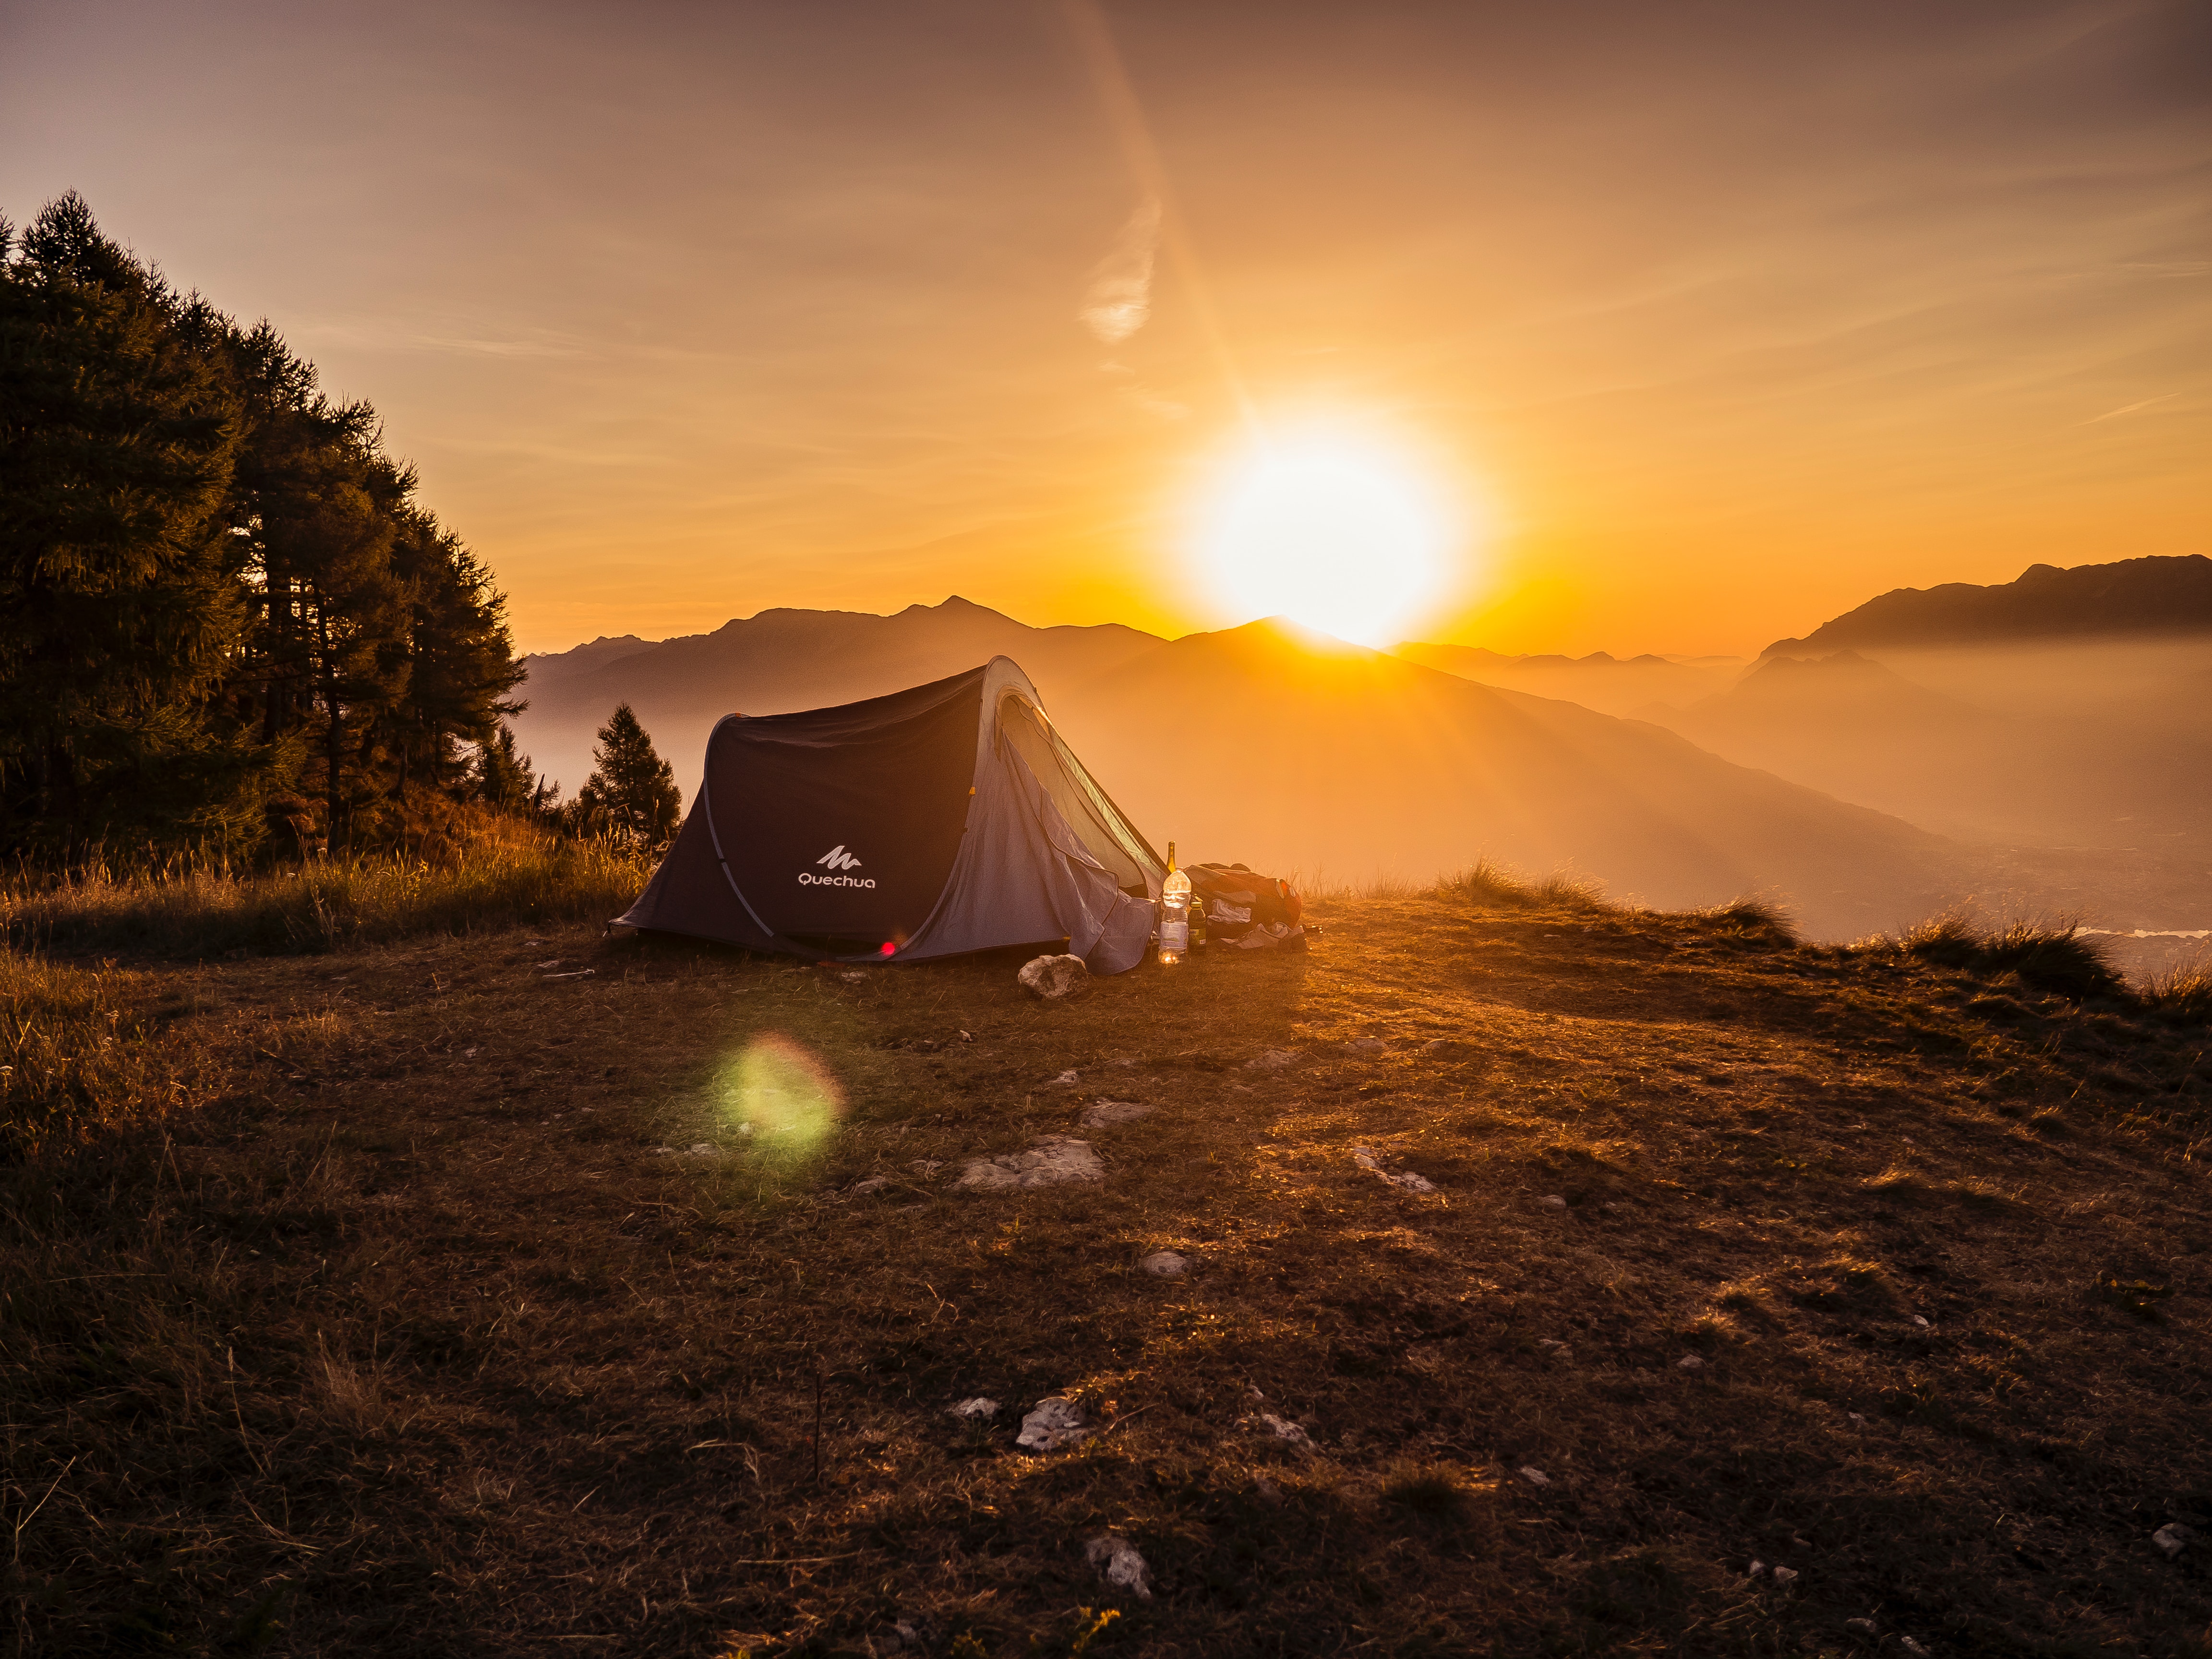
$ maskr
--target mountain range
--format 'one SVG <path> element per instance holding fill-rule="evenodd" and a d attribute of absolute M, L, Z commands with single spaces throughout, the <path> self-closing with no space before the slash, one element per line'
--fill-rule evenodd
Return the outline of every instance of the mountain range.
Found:
<path fill-rule="evenodd" d="M 2212 631 L 2051 638 L 2034 607 L 1963 647 L 1895 623 L 1905 644 L 1820 648 L 1866 606 L 1758 660 L 1506 656 L 1471 647 L 1407 642 L 1384 655 L 1274 621 L 1170 641 L 1120 625 L 1035 628 L 957 597 L 893 614 L 773 609 L 704 635 L 653 642 L 626 635 L 531 659 L 518 734 L 544 774 L 573 789 L 589 770 L 594 732 L 617 702 L 629 702 L 691 794 L 708 732 L 726 713 L 768 714 L 849 702 L 955 673 L 1002 653 L 1022 664 L 1076 750 L 1146 833 L 1185 854 L 1358 882 L 1384 875 L 1424 879 L 1486 854 L 1537 874 L 1565 868 L 1601 878 L 1615 895 L 1670 907 L 1716 903 L 1751 890 L 1783 897 L 1815 936 L 1841 937 L 1899 924 L 1973 894 L 2009 909 L 2088 911 L 2131 927 L 2201 926 L 2212 916 L 2212 860 L 2202 849 L 2212 792 Z M 2140 595 L 2147 585 L 2187 589 L 2204 560 L 2143 560 L 2054 574 L 2063 592 Z M 1955 592 L 2005 595 L 2014 585 L 1905 592 L 1965 615 Z"/>

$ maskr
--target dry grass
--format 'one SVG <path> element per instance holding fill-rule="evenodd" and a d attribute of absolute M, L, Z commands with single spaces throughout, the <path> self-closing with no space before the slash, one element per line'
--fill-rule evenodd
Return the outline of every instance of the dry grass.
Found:
<path fill-rule="evenodd" d="M 1518 896 L 1494 904 L 1427 896 L 1330 903 L 1310 956 L 1214 955 L 1107 981 L 1065 1008 L 1022 999 L 1008 957 L 848 973 L 568 928 L 362 949 L 342 957 L 155 966 L 106 983 L 118 1027 L 165 1000 L 202 1067 L 183 1112 L 15 1165 L 0 1202 L 0 1376 L 15 1651 L 891 1654 L 902 1622 L 937 1654 L 1844 1653 L 1856 1617 L 1940 1652 L 2201 1654 L 2212 1597 L 2200 1562 L 2166 1560 L 2149 1533 L 2212 1510 L 2199 1462 L 2207 1324 L 2204 1031 L 1942 965 L 1906 950 L 1801 947 L 1766 915 L 1650 915 Z M 1045 1132 L 1084 1135 L 1106 1160 L 1103 1184 L 973 1196 L 952 1189 L 963 1158 L 1015 1151 Z M 1013 1448 L 1020 1412 L 1048 1394 L 1089 1401 L 1103 1431 L 1050 1457 Z M 1134 1541 L 1155 1575 L 1149 1601 L 1104 1584 L 1083 1546 L 1107 1530 Z M 1110 1129 L 1078 1127 L 1097 1097 L 1152 1108 Z M 1181 1282 L 1137 1270 L 1161 1248 L 1195 1263 Z M 975 1394 L 1006 1403 L 987 1425 L 946 1414 Z M 532 964 L 558 957 L 596 975 L 544 983 Z M 1788 1589 L 1745 1574 L 1753 1559 L 1800 1572 Z M 1261 1413 L 1303 1425 L 1310 1450 L 1275 1437 Z"/>
<path fill-rule="evenodd" d="M 615 841 L 565 841 L 514 824 L 473 842 L 461 856 L 441 863 L 387 854 L 315 861 L 274 871 L 243 873 L 189 860 L 149 873 L 116 870 L 99 860 L 63 877 L 21 871 L 0 890 L 0 937 L 16 948 L 131 951 L 175 957 L 314 953 L 431 933 L 463 933 L 520 925 L 611 917 L 628 907 L 651 873 L 651 862 Z"/>
<path fill-rule="evenodd" d="M 2078 1000 L 2093 997 L 2116 998 L 2126 994 L 2125 984 L 2099 945 L 2081 933 L 2080 921 L 2039 922 L 2022 920 L 1984 927 L 1970 912 L 1959 911 L 1934 918 L 1905 933 L 1896 943 L 1900 948 L 1931 962 L 1992 978 L 2009 975 L 2036 990 L 2051 992 Z"/>

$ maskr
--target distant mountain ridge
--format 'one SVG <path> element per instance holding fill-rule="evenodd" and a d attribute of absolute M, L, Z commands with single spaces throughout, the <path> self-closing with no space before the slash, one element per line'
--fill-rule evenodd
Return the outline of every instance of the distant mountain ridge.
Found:
<path fill-rule="evenodd" d="M 2135 634 L 2212 633 L 2212 557 L 2189 556 L 2146 557 L 2065 569 L 2039 562 L 2010 584 L 1985 586 L 1952 582 L 1927 589 L 1897 589 L 1867 602 L 1799 639 L 1781 640 L 1768 647 L 1763 656 L 1821 654 L 1844 648 L 1984 646 Z"/>
<path fill-rule="evenodd" d="M 1923 913 L 1950 891 L 1951 846 L 1901 821 L 1723 760 L 1659 727 L 1471 681 L 1273 621 L 1168 641 L 1124 626 L 1034 628 L 958 598 L 891 615 L 779 610 L 581 666 L 550 659 L 533 669 L 517 735 L 540 767 L 573 790 L 589 766 L 593 731 L 618 702 L 631 704 L 689 796 L 696 787 L 707 732 L 721 716 L 830 706 L 939 678 L 1006 653 L 1030 673 L 1054 721 L 1107 789 L 1149 834 L 1194 857 L 1214 857 L 1357 881 L 1387 874 L 1425 879 L 1487 854 L 1540 873 L 1568 866 L 1607 881 L 1614 892 L 1668 906 L 1718 902 L 1753 889 L 1786 895 L 1814 932 L 1834 938 Z"/>

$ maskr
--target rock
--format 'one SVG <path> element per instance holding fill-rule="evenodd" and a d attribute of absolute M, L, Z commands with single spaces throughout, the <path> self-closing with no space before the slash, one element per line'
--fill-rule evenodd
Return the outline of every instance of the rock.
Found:
<path fill-rule="evenodd" d="M 1382 1169 L 1377 1158 L 1371 1149 L 1363 1146 L 1355 1146 L 1351 1149 L 1356 1164 L 1376 1176 L 1389 1184 L 1410 1193 L 1431 1193 L 1437 1189 L 1425 1177 L 1411 1171 L 1392 1173 Z"/>
<path fill-rule="evenodd" d="M 1537 1200 L 1540 1206 L 1551 1208 L 1564 1209 L 1567 1207 L 1567 1200 L 1562 1196 L 1555 1194 L 1548 1194 L 1541 1197 Z"/>
<path fill-rule="evenodd" d="M 1048 1081 L 1054 1085 L 1074 1086 L 1079 1082 L 1079 1073 L 1072 1068 L 1064 1071 Z"/>
<path fill-rule="evenodd" d="M 850 1190 L 855 1194 L 866 1194 L 880 1190 L 889 1184 L 888 1178 L 878 1176 L 867 1178 L 855 1183 Z"/>
<path fill-rule="evenodd" d="M 1068 1182 L 1103 1181 L 1105 1172 L 1103 1164 L 1085 1140 L 1048 1134 L 1034 1144 L 1031 1149 L 992 1159 L 972 1159 L 967 1163 L 956 1189 L 972 1191 L 992 1191 L 1032 1188 Z"/>
<path fill-rule="evenodd" d="M 1189 1264 L 1188 1259 L 1176 1252 L 1164 1250 L 1149 1255 L 1141 1260 L 1139 1265 L 1142 1270 L 1151 1275 L 1165 1279 L 1181 1279 L 1187 1274 Z"/>
<path fill-rule="evenodd" d="M 1281 1049 L 1268 1049 L 1245 1063 L 1245 1069 L 1269 1071 L 1283 1069 L 1296 1063 L 1298 1058 L 1295 1051 Z"/>
<path fill-rule="evenodd" d="M 1042 1000 L 1061 1001 L 1082 997 L 1091 988 L 1091 975 L 1080 957 L 1048 954 L 1031 959 L 1018 971 L 1018 981 L 1028 993 Z"/>
<path fill-rule="evenodd" d="M 1706 1363 L 1703 1358 L 1695 1354 L 1686 1356 L 1675 1362 L 1676 1368 L 1686 1370 L 1695 1370 L 1703 1369 Z"/>
<path fill-rule="evenodd" d="M 1537 1487 L 1547 1487 L 1551 1483 L 1550 1478 L 1541 1470 L 1530 1467 L 1522 1467 L 1516 1471 L 1520 1477 Z"/>
<path fill-rule="evenodd" d="M 1430 1058 L 1442 1060 L 1472 1058 L 1478 1051 L 1474 1045 L 1455 1039 L 1437 1038 L 1426 1041 L 1420 1045 L 1420 1052 Z"/>
<path fill-rule="evenodd" d="M 1310 1453 L 1316 1449 L 1305 1429 L 1295 1422 L 1273 1414 L 1262 1413 L 1257 1419 L 1277 1438 L 1303 1451 Z"/>
<path fill-rule="evenodd" d="M 1109 1584 L 1131 1591 L 1141 1599 L 1152 1598 L 1150 1569 L 1139 1551 L 1125 1539 L 1113 1534 L 1102 1534 L 1089 1540 L 1085 1547 L 1086 1559 L 1098 1569 Z"/>
<path fill-rule="evenodd" d="M 2195 1530 L 2188 1525 L 2175 1521 L 2161 1528 L 2152 1534 L 2153 1541 L 2170 1559 L 2177 1559 L 2197 1539 Z"/>
<path fill-rule="evenodd" d="M 1767 1570 L 1766 1564 L 1755 1559 L 1749 1564 L 1746 1577 L 1758 1577 L 1765 1574 Z"/>
<path fill-rule="evenodd" d="M 922 1654 L 934 1652 L 940 1642 L 943 1633 L 936 1622 L 925 1615 L 918 1614 L 895 1623 L 894 1631 L 899 1644 L 898 1650 Z"/>
<path fill-rule="evenodd" d="M 1874 1620 L 1863 1618 L 1854 1618 L 1844 1621 L 1845 1628 L 1856 1633 L 1869 1637 L 1878 1636 L 1878 1628 Z"/>
<path fill-rule="evenodd" d="M 931 1178 L 942 1165 L 940 1161 L 927 1159 L 915 1159 L 908 1165 L 924 1179 Z"/>
<path fill-rule="evenodd" d="M 1548 1351 L 1550 1357 L 1565 1360 L 1571 1358 L 1571 1349 L 1565 1341 L 1555 1339 L 1539 1339 L 1537 1346 Z"/>
<path fill-rule="evenodd" d="M 1361 1038 L 1351 1041 L 1346 1046 L 1350 1052 L 1364 1055 L 1379 1054 L 1386 1050 L 1388 1045 L 1383 1040 L 1376 1038 Z"/>
<path fill-rule="evenodd" d="M 1087 1438 L 1093 1431 L 1087 1413 L 1078 1402 L 1058 1397 L 1040 1400 L 1031 1412 L 1024 1416 L 1017 1444 L 1026 1449 L 1040 1453 L 1053 1451 Z"/>
<path fill-rule="evenodd" d="M 1929 1321 L 1925 1317 L 1915 1315 L 1911 1316 L 1912 1323 L 1923 1329 L 1932 1328 Z"/>
<path fill-rule="evenodd" d="M 694 1157 L 716 1157 L 720 1155 L 719 1149 L 710 1143 L 696 1143 L 688 1148 L 688 1155 Z"/>
<path fill-rule="evenodd" d="M 947 1413 L 964 1420 L 988 1420 L 995 1417 L 1000 1407 L 1000 1402 L 987 1397 L 977 1396 L 962 1401 L 949 1408 Z"/>
<path fill-rule="evenodd" d="M 1784 1566 L 1777 1566 L 1771 1569 L 1771 1579 L 1778 1588 L 1786 1588 L 1795 1582 L 1800 1575 L 1796 1571 Z"/>
<path fill-rule="evenodd" d="M 1084 1112 L 1081 1120 L 1082 1127 L 1100 1128 L 1133 1121 L 1150 1114 L 1154 1108 L 1148 1104 L 1099 1098 Z"/>
<path fill-rule="evenodd" d="M 1899 1640 L 1900 1647 L 1909 1654 L 1923 1656 L 1929 1655 L 1929 1650 L 1911 1637 L 1900 1635 Z"/>

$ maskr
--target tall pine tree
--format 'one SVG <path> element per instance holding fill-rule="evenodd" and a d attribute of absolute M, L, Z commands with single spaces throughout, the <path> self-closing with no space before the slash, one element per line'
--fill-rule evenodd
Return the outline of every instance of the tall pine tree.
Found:
<path fill-rule="evenodd" d="M 99 840 L 246 842 L 258 837 L 259 807 L 286 757 L 228 720 L 220 698 L 246 620 L 240 549 L 223 514 L 242 433 L 238 400 L 222 368 L 195 343 L 208 315 L 100 233 L 85 203 L 73 192 L 48 205 L 30 224 L 17 251 L 0 228 L 0 836 L 10 845 L 56 851 Z"/>

